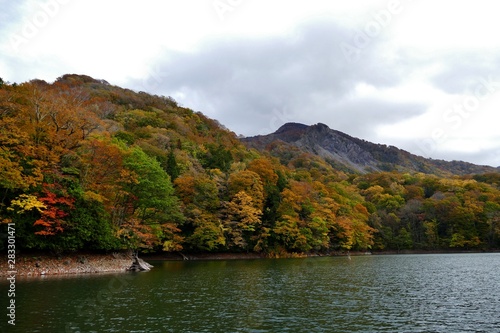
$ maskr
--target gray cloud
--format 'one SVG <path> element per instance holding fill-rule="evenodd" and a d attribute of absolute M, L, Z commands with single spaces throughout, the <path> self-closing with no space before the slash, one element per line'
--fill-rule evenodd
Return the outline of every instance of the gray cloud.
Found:
<path fill-rule="evenodd" d="M 263 134 L 263 130 L 272 130 L 286 121 L 330 122 L 334 128 L 341 118 L 342 129 L 357 134 L 375 125 L 402 119 L 416 114 L 417 105 L 394 105 L 392 101 L 356 101 L 352 103 L 343 102 L 358 84 L 363 82 L 380 88 L 395 86 L 402 82 L 409 67 L 401 67 L 394 71 L 394 64 L 380 55 L 378 41 L 374 40 L 369 46 L 361 50 L 363 55 L 358 62 L 350 63 L 340 49 L 341 42 L 351 42 L 353 32 L 327 21 L 305 24 L 288 35 L 262 39 L 255 38 L 228 40 L 215 40 L 205 43 L 194 53 L 165 52 L 155 65 L 155 74 L 159 79 L 157 93 L 175 96 L 184 95 L 185 99 L 180 102 L 219 120 L 225 125 L 236 132 L 246 135 Z M 367 126 L 354 126 L 363 121 Z"/>
<path fill-rule="evenodd" d="M 332 128 L 342 131 L 350 135 L 375 142 L 379 141 L 376 135 L 376 128 L 381 125 L 394 124 L 409 118 L 415 117 L 425 112 L 426 106 L 422 104 L 414 103 L 404 103 L 371 98 L 365 98 L 347 102 L 341 102 L 331 106 L 325 113 L 325 109 L 321 112 L 316 112 L 316 117 L 322 117 L 322 122 L 326 123 Z"/>
<path fill-rule="evenodd" d="M 389 145 L 393 145 L 399 148 L 423 157 L 450 161 L 454 160 L 471 162 L 480 165 L 488 165 L 496 167 L 500 167 L 500 147 L 482 147 L 479 143 L 474 151 L 465 150 L 461 150 L 459 146 L 452 150 L 443 148 L 441 145 L 430 137 L 425 138 L 416 139 L 398 138 L 391 138 L 382 143 Z M 498 141 L 499 137 L 493 140 Z"/>
<path fill-rule="evenodd" d="M 448 93 L 454 94 L 471 93 L 480 83 L 480 79 L 485 79 L 494 74 L 495 77 L 498 77 L 492 69 L 496 69 L 500 68 L 500 58 L 498 50 L 448 50 L 445 53 L 436 55 L 433 59 L 429 59 L 426 61 L 441 64 L 442 70 L 431 78 L 431 82 L 438 88 Z"/>
<path fill-rule="evenodd" d="M 262 38 L 216 39 L 205 42 L 195 51 L 187 53 L 167 51 L 153 64 L 156 85 L 153 92 L 172 96 L 184 105 L 218 120 L 234 132 L 248 136 L 273 132 L 284 123 L 292 121 L 313 124 L 320 122 L 350 135 L 374 142 L 394 145 L 412 152 L 436 158 L 474 160 L 480 163 L 495 159 L 494 152 L 479 151 L 475 154 L 435 151 L 430 155 L 417 144 L 418 140 L 407 142 L 402 138 L 390 142 L 380 139 L 379 126 L 397 123 L 426 113 L 430 106 L 427 96 L 421 96 L 425 103 L 407 102 L 397 96 L 392 97 L 371 95 L 363 97 L 355 94 L 357 85 L 366 84 L 380 90 L 387 88 L 396 88 L 409 81 L 414 74 L 442 91 L 449 93 L 463 93 L 475 88 L 480 77 L 488 77 L 490 68 L 497 68 L 496 59 L 492 54 L 479 55 L 474 52 L 456 52 L 452 50 L 425 54 L 407 49 L 390 46 L 383 37 L 371 40 L 368 46 L 360 50 L 359 62 L 351 62 L 345 58 L 339 45 L 344 42 L 351 43 L 354 32 L 329 21 L 304 24 L 287 35 Z M 418 100 L 419 91 L 415 91 L 412 101 Z M 137 82 L 132 82 L 130 86 L 138 86 Z"/>

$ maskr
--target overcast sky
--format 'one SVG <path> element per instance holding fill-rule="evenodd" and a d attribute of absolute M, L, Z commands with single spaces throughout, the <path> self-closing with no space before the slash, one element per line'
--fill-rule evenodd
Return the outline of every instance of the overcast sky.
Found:
<path fill-rule="evenodd" d="M 369 141 L 393 145 L 419 155 L 446 160 L 463 160 L 479 164 L 500 165 L 500 25 L 497 2 L 483 0 L 457 1 L 395 0 L 391 1 L 251 0 L 153 0 L 149 1 L 103 0 L 0 0 L 0 76 L 6 81 L 19 83 L 37 78 L 51 82 L 61 75 L 69 73 L 83 74 L 131 89 L 173 97 L 182 105 L 216 119 L 236 133 L 248 136 L 273 132 L 285 122 L 324 123 L 330 127 Z"/>

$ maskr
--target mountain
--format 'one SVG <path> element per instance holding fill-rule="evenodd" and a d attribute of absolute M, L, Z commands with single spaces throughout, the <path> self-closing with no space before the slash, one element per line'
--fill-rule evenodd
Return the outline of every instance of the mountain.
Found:
<path fill-rule="evenodd" d="M 310 126 L 298 123 L 286 123 L 275 132 L 271 134 L 244 138 L 242 140 L 248 147 L 255 148 L 261 151 L 265 150 L 278 157 L 284 162 L 290 157 L 290 151 L 299 154 L 303 152 L 311 153 L 322 158 L 335 168 L 350 173 L 365 173 L 385 171 L 414 172 L 419 172 L 446 176 L 453 175 L 478 174 L 483 173 L 495 172 L 499 170 L 489 166 L 481 166 L 466 162 L 458 161 L 447 161 L 430 159 L 415 155 L 396 147 L 373 143 L 350 136 L 342 132 L 331 129 L 326 125 L 321 123 Z"/>
<path fill-rule="evenodd" d="M 155 252 L 258 252 L 270 257 L 355 250 L 452 249 L 500 249 L 500 174 L 494 168 L 477 166 L 467 163 L 429 160 L 392 147 L 370 143 L 331 129 L 322 123 L 311 126 L 293 123 L 286 124 L 273 134 L 240 140 L 234 133 L 203 114 L 181 106 L 173 98 L 129 90 L 83 75 L 67 74 L 50 83 L 37 79 L 19 84 L 0 83 L 0 250 L 7 250 L 14 225 L 17 249 L 60 254 L 64 252 L 129 250 Z"/>

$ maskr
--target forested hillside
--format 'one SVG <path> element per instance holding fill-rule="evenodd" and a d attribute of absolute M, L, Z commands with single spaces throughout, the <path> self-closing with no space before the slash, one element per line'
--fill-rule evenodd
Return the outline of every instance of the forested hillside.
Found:
<path fill-rule="evenodd" d="M 234 252 L 261 252 L 271 256 L 297 252 L 320 252 L 379 249 L 491 249 L 500 247 L 500 175 L 496 173 L 442 177 L 416 172 L 379 172 L 359 174 L 337 168 L 322 157 L 277 143 L 268 151 L 249 148 L 239 141 L 235 134 L 202 114 L 180 106 L 172 98 L 131 91 L 82 75 L 65 75 L 51 84 L 38 80 L 17 84 L 0 83 L 0 211 L 2 246 L 6 246 L 7 222 L 15 225 L 17 245 L 19 250 L 41 250 L 59 253 L 64 251 L 138 249 L 143 251 Z"/>

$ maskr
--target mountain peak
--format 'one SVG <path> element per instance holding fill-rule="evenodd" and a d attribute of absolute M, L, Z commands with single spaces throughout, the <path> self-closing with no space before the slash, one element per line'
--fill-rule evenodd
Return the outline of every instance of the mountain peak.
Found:
<path fill-rule="evenodd" d="M 423 158 L 392 146 L 368 142 L 348 135 L 342 132 L 332 129 L 324 123 L 319 123 L 310 126 L 299 123 L 290 122 L 283 125 L 274 133 L 262 136 L 245 138 L 243 141 L 249 146 L 259 149 L 272 149 L 284 144 L 289 147 L 278 151 L 286 151 L 288 156 L 293 149 L 319 156 L 336 168 L 349 172 L 362 173 L 385 171 L 414 172 L 431 173 L 439 175 L 483 173 L 497 171 L 493 168 L 475 165 L 463 162 L 448 162 Z"/>
<path fill-rule="evenodd" d="M 312 126 L 320 129 L 325 129 L 329 130 L 330 128 L 329 126 L 323 123 L 318 123 L 315 125 Z"/>
<path fill-rule="evenodd" d="M 281 134 L 289 132 L 302 132 L 309 128 L 313 128 L 321 130 L 330 130 L 329 126 L 323 123 L 318 123 L 314 125 L 311 125 L 311 126 L 300 123 L 292 122 L 288 122 L 290 123 L 286 123 L 276 130 L 273 134 Z"/>
<path fill-rule="evenodd" d="M 290 123 L 286 123 L 279 128 L 273 133 L 276 134 L 281 134 L 292 131 L 302 131 L 309 127 L 310 126 L 301 123 L 289 122 Z"/>

